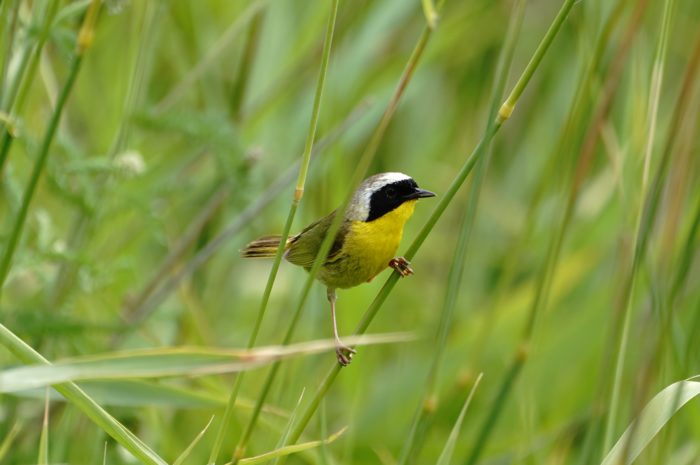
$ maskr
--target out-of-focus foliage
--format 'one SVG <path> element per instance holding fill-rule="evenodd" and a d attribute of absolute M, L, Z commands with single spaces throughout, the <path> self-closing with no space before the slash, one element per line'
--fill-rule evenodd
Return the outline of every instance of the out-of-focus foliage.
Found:
<path fill-rule="evenodd" d="M 700 289 L 695 224 L 700 213 L 698 91 L 691 84 L 679 130 L 671 131 L 682 84 L 700 28 L 700 2 L 674 1 L 656 120 L 650 127 L 654 64 L 666 1 L 625 1 L 606 41 L 576 122 L 564 144 L 560 143 L 576 90 L 595 51 L 595 43 L 618 2 L 587 0 L 577 2 L 514 112 L 495 139 L 468 248 L 464 274 L 435 393 L 425 407 L 432 412 L 423 441 L 410 460 L 414 464 L 436 463 L 478 373 L 483 373 L 454 448 L 452 464 L 465 462 L 516 353 L 527 358 L 478 463 L 595 464 L 607 453 L 604 436 L 626 308 L 626 287 L 634 273 L 617 411 L 610 433 L 616 441 L 643 406 L 666 385 L 700 373 Z M 292 181 L 200 264 L 192 261 L 300 158 L 308 129 L 330 3 L 281 0 L 191 2 L 106 0 L 54 140 L 0 299 L 0 322 L 51 361 L 127 349 L 175 346 L 245 347 L 256 316 L 271 262 L 241 260 L 237 251 L 252 238 L 281 231 L 293 195 Z M 397 284 L 369 332 L 418 332 L 418 341 L 361 348 L 350 367 L 343 370 L 305 433 L 304 442 L 327 438 L 347 425 L 349 429 L 333 442 L 288 458 L 289 463 L 396 463 L 423 392 L 468 189 L 461 190 L 413 261 L 415 275 Z M 376 156 L 370 172 L 403 171 L 440 196 L 485 128 L 496 64 L 512 9 L 511 1 L 446 1 L 428 46 Z M 420 0 L 344 0 L 340 6 L 318 128 L 317 148 L 293 231 L 333 210 L 350 188 L 348 181 L 426 22 Z M 0 171 L 0 249 L 4 249 L 58 92 L 63 87 L 86 2 L 59 1 L 42 51 L 20 79 L 17 97 L 12 91 L 25 54 L 31 54 L 54 0 L 5 0 L 0 3 L 0 122 L 9 121 L 16 133 Z M 86 391 L 166 460 L 175 461 L 215 414 L 215 420 L 184 463 L 205 463 L 232 383 L 229 374 L 157 381 L 98 381 L 86 384 Z M 313 393 L 334 358 L 331 352 L 285 361 L 248 448 L 249 457 L 277 448 L 302 391 Z M 133 463 L 133 459 L 75 408 L 52 395 L 49 408 L 48 463 L 101 463 L 106 442 L 107 464 Z M 22 464 L 38 460 L 45 394 L 32 391 L 0 399 L 1 463 Z M 589 137 L 596 143 L 529 346 L 519 347 L 529 309 L 574 180 L 574 167 Z M 688 403 L 636 461 L 643 464 L 698 463 L 700 419 L 697 402 Z M 302 269 L 282 264 L 257 345 L 279 344 L 305 278 Z M 509 88 L 525 66 L 562 2 L 533 0 L 527 4 L 510 74 Z M 658 208 L 641 264 L 632 265 L 640 206 L 653 183 L 667 145 L 671 150 Z M 387 277 L 388 271 L 370 283 L 338 294 L 340 333 L 349 334 Z M 324 287 L 316 285 L 295 340 L 326 339 L 332 331 Z M 267 368 L 247 373 L 224 450 L 229 457 L 259 391 Z M 421 200 L 405 231 L 404 244 L 414 237 L 435 204 Z M 617 65 L 621 73 L 608 110 L 595 120 Z M 6 349 L 0 349 L 3 370 L 20 364 Z M 644 159 L 650 128 L 654 135 L 646 183 Z M 173 287 L 170 281 L 184 269 L 191 271 Z M 635 27 L 636 7 L 643 15 Z"/>

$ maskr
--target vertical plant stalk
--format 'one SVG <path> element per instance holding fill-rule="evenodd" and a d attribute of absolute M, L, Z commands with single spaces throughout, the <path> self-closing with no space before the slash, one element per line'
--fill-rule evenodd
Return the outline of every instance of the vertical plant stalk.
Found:
<path fill-rule="evenodd" d="M 485 158 L 478 162 L 477 173 L 471 185 L 468 203 L 462 222 L 457 246 L 448 276 L 448 283 L 437 333 L 435 348 L 426 380 L 423 393 L 399 459 L 398 464 L 414 463 L 422 447 L 430 418 L 435 410 L 435 404 L 437 380 L 446 344 L 448 332 L 451 325 L 466 258 L 469 240 L 476 216 L 480 191 L 483 179 L 487 170 L 492 150 L 488 150 Z M 514 4 L 495 74 L 495 80 L 492 92 L 492 101 L 488 121 L 494 120 L 505 91 L 505 87 L 513 56 L 517 37 L 521 26 L 525 8 L 525 0 L 518 0 Z"/>
<path fill-rule="evenodd" d="M 59 95 L 39 150 L 39 154 L 30 176 L 28 184 L 23 195 L 19 211 L 13 223 L 8 242 L 0 260 L 0 299 L 2 295 L 2 289 L 5 283 L 17 245 L 21 236 L 31 202 L 48 156 L 50 147 L 66 102 L 80 69 L 83 57 L 86 51 L 92 43 L 99 6 L 99 1 L 93 1 L 87 12 L 81 28 L 78 34 L 76 50 L 73 56 L 66 81 Z"/>
<path fill-rule="evenodd" d="M 649 97 L 649 108 L 647 132 L 647 139 L 645 148 L 644 163 L 644 168 L 642 180 L 642 191 L 645 191 L 647 186 L 650 167 L 650 163 L 654 140 L 656 132 L 656 125 L 658 112 L 658 108 L 663 79 L 663 73 L 666 55 L 671 18 L 675 0 L 665 0 L 661 32 L 660 37 L 655 54 L 655 58 L 652 71 L 651 86 Z"/>
<path fill-rule="evenodd" d="M 698 249 L 698 238 L 700 230 L 700 197 L 698 197 L 694 215 L 694 219 L 686 240 L 684 259 L 678 272 L 679 279 L 675 281 L 671 291 L 670 303 L 674 303 L 677 296 L 681 289 L 684 280 L 691 266 L 693 253 Z M 684 366 L 684 372 L 683 376 L 688 376 L 684 373 L 687 373 L 691 363 L 691 356 L 696 346 L 697 342 L 698 328 L 700 328 L 700 309 L 696 308 L 695 315 L 686 344 L 683 356 Z"/>
<path fill-rule="evenodd" d="M 235 79 L 231 93 L 230 100 L 231 115 L 239 122 L 242 118 L 242 106 L 252 71 L 255 56 L 260 36 L 260 31 L 265 12 L 263 10 L 258 12 L 251 21 L 244 49 L 236 79 Z"/>
<path fill-rule="evenodd" d="M 559 30 L 564 20 L 573 6 L 575 0 L 566 0 L 539 45 L 535 53 L 523 72 L 505 104 L 511 111 L 504 111 L 502 105 L 496 118 L 489 121 L 480 141 L 469 156 L 430 217 L 406 252 L 405 256 L 409 261 L 413 258 L 472 170 L 476 161 L 483 156 L 490 142 L 504 122 L 509 118 L 520 96 L 526 87 L 540 63 L 546 51 Z M 290 436 L 288 444 L 293 444 L 299 439 L 321 401 L 329 390 L 340 371 L 340 365 L 334 364 L 322 382 Z M 364 333 L 393 288 L 398 280 L 398 273 L 391 274 L 363 316 L 354 333 L 359 335 Z"/>
<path fill-rule="evenodd" d="M 175 87 L 166 94 L 154 107 L 154 111 L 156 114 L 165 112 L 171 108 L 208 70 L 211 66 L 218 63 L 222 55 L 238 36 L 240 32 L 244 29 L 245 25 L 255 18 L 258 13 L 268 4 L 270 0 L 256 0 L 249 3 L 247 7 L 241 14 L 227 29 L 212 47 L 210 47 L 207 54 L 195 65 L 191 69 Z"/>
<path fill-rule="evenodd" d="M 12 2 L 8 1 L 4 1 L 0 6 L 0 17 L 4 18 L 5 23 L 7 27 L 4 31 L 6 35 L 3 42 L 5 48 L 2 61 L 0 64 L 0 109 L 8 110 L 9 106 L 4 105 L 5 93 L 5 84 L 8 73 L 8 70 L 13 48 L 17 34 L 17 21 L 20 3 L 20 0 L 13 0 Z"/>
<path fill-rule="evenodd" d="M 638 2 L 627 29 L 622 44 L 615 57 L 603 90 L 603 95 L 599 102 L 590 124 L 575 167 L 571 186 L 561 219 L 554 233 L 554 238 L 550 243 L 543 267 L 540 273 L 536 289 L 519 346 L 515 353 L 509 369 L 500 387 L 487 417 L 479 432 L 473 449 L 465 463 L 469 465 L 476 464 L 482 453 L 495 426 L 515 383 L 529 355 L 529 349 L 537 317 L 545 305 L 559 258 L 563 242 L 575 208 L 580 190 L 592 163 L 601 128 L 609 111 L 624 68 L 624 64 L 648 0 Z"/>
<path fill-rule="evenodd" d="M 37 43 L 33 45 L 27 45 L 20 59 L 20 63 L 6 95 L 3 99 L 3 107 L 9 116 L 9 120 L 13 121 L 15 116 L 22 111 L 27 91 L 31 87 L 43 48 L 50 35 L 52 22 L 57 12 L 59 4 L 59 0 L 52 0 L 44 16 Z M 0 132 L 0 175 L 3 171 L 13 141 L 16 136 L 9 125 Z M 35 3 L 35 7 L 38 16 L 40 8 Z M 8 48 L 8 55 L 11 50 Z"/>
<path fill-rule="evenodd" d="M 654 374 L 659 373 L 663 378 L 662 361 L 664 354 L 664 344 L 668 335 L 672 334 L 673 317 L 677 314 L 672 309 L 678 290 L 685 281 L 687 268 L 681 265 L 673 275 L 673 281 L 670 287 L 665 289 L 659 303 L 659 319 L 661 324 L 649 323 L 657 326 L 655 341 L 650 346 L 643 359 L 636 386 L 638 386 L 632 400 L 632 416 L 637 416 L 644 406 L 650 391 Z M 664 4 L 662 25 L 654 59 L 649 96 L 647 137 L 645 149 L 641 193 L 647 193 L 648 180 L 654 141 L 657 129 L 656 123 L 666 57 L 670 27 L 675 4 L 675 0 L 666 0 Z M 675 143 L 683 121 L 690 115 L 686 114 L 676 121 L 681 124 L 672 128 L 665 146 L 669 152 Z M 685 254 L 680 257 L 685 262 L 693 253 L 691 249 L 697 223 L 694 221 L 685 244 Z M 632 423 L 629 429 L 630 433 L 623 449 L 625 460 L 629 457 L 630 448 L 638 429 L 637 421 Z M 667 438 L 658 449 L 659 464 L 665 462 L 660 458 L 668 455 L 671 442 L 667 440 L 672 431 L 670 425 L 664 433 Z M 623 336 L 626 345 L 629 329 L 629 315 L 631 311 L 627 305 L 625 309 Z M 669 407 L 671 413 L 677 409 L 680 398 L 680 390 Z M 692 99 L 692 87 L 684 86 L 682 92 L 689 92 L 682 99 Z M 630 300 L 634 300 L 634 286 L 630 291 L 631 295 Z M 673 224 L 674 220 L 664 220 L 665 225 Z M 679 199 L 675 199 L 678 203 L 677 215 L 682 203 Z M 680 163 L 683 157 L 675 156 L 676 163 Z M 687 71 L 693 74 L 691 57 L 691 64 Z M 684 78 L 684 84 L 689 83 L 687 74 Z M 643 202 L 637 215 L 642 215 Z M 672 351 L 674 347 L 672 342 L 669 347 Z M 679 105 L 675 109 L 683 110 Z M 674 202 L 671 198 L 666 202 Z"/>
<path fill-rule="evenodd" d="M 435 29 L 437 25 L 438 17 L 439 19 L 438 13 L 432 0 L 421 0 L 423 11 L 428 25 L 431 29 Z"/>
<path fill-rule="evenodd" d="M 49 440 L 49 388 L 45 388 L 44 405 L 44 412 L 40 437 L 38 459 L 37 461 L 38 465 L 49 465 L 49 452 L 48 448 Z"/>
<path fill-rule="evenodd" d="M 652 230 L 665 182 L 674 142 L 682 125 L 683 119 L 687 113 L 700 62 L 700 33 L 694 45 L 676 104 L 676 108 L 670 126 L 664 151 L 661 157 L 654 180 L 648 190 L 644 192 L 644 199 L 639 208 L 635 233 L 634 254 L 623 296 L 625 302 L 624 321 L 617 352 L 614 378 L 611 395 L 610 406 L 605 428 L 604 441 L 604 451 L 608 451 L 611 445 L 618 414 L 623 371 L 627 347 L 635 286 L 640 265 L 645 257 L 647 246 Z"/>
<path fill-rule="evenodd" d="M 366 172 L 378 149 L 379 145 L 398 106 L 400 100 L 421 58 L 432 32 L 430 28 L 426 27 L 420 37 L 406 65 L 395 90 L 380 121 L 358 163 L 351 179 L 351 186 L 357 185 L 366 176 Z M 334 219 L 325 235 L 313 264 L 309 271 L 305 284 L 284 338 L 283 344 L 288 344 L 293 336 L 315 277 L 326 258 L 343 219 L 343 215 L 335 215 Z M 262 390 L 258 397 L 254 412 L 243 434 L 243 438 L 250 437 L 257 420 L 257 414 L 263 405 L 276 376 L 280 363 L 276 362 L 272 367 L 266 379 Z M 242 439 L 234 452 L 233 463 L 237 463 L 243 457 L 244 451 L 241 445 L 245 446 L 246 439 Z M 345 211 L 352 197 L 353 191 L 349 189 L 344 200 L 337 211 L 341 212 Z M 296 436 L 290 443 L 296 442 Z M 341 367 L 336 362 L 335 367 Z M 285 458 L 282 458 L 280 463 L 284 462 Z M 440 2 L 438 8 L 444 3 Z"/>
<path fill-rule="evenodd" d="M 255 344 L 264 318 L 271 293 L 282 258 L 297 209 L 302 198 L 316 133 L 321 107 L 321 103 L 330 57 L 334 32 L 340 0 L 334 0 L 330 12 L 324 39 L 324 46 L 314 100 L 313 108 L 304 150 L 302 156 L 297 182 L 287 219 L 282 232 L 280 241 L 266 285 L 255 323 L 246 348 L 252 348 Z M 209 459 L 209 463 L 215 463 L 219 455 L 226 433 L 229 429 L 238 393 L 244 376 L 240 373 L 235 379 L 223 417 Z M 258 401 L 255 407 L 249 425 L 240 439 L 234 453 L 234 461 L 243 457 L 253 427 L 262 408 L 262 401 Z M 276 371 L 276 363 L 271 370 L 271 373 Z"/>

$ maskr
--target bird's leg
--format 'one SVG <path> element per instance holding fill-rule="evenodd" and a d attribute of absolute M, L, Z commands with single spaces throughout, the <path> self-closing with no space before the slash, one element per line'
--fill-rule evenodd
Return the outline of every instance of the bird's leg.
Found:
<path fill-rule="evenodd" d="M 335 307 L 336 298 L 335 289 L 329 287 L 327 290 L 327 297 L 331 307 L 332 321 L 338 362 L 343 366 L 347 366 L 351 362 L 352 358 L 356 351 L 350 347 L 343 344 L 340 340 L 337 327 Z"/>
<path fill-rule="evenodd" d="M 411 267 L 409 262 L 403 257 L 399 257 L 389 260 L 388 266 L 393 269 L 399 273 L 401 277 L 406 277 L 414 273 Z"/>

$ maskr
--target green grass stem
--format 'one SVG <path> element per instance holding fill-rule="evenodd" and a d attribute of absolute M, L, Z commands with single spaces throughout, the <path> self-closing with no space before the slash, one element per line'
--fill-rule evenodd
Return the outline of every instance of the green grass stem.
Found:
<path fill-rule="evenodd" d="M 44 401 L 44 412 L 40 437 L 37 464 L 40 465 L 45 465 L 49 464 L 49 404 L 49 392 L 47 388 Z"/>
<path fill-rule="evenodd" d="M 255 344 L 264 318 L 271 293 L 284 252 L 298 206 L 302 198 L 316 134 L 321 105 L 332 45 L 339 4 L 339 0 L 334 0 L 330 12 L 324 39 L 324 45 L 312 112 L 304 150 L 302 155 L 299 173 L 294 194 L 280 240 L 253 328 L 249 338 L 247 347 L 251 349 Z M 224 438 L 230 427 L 236 400 L 243 376 L 239 375 L 235 380 L 228 403 L 218 430 L 215 442 L 210 455 L 209 463 L 215 463 L 220 453 Z M 262 392 L 259 396 L 247 427 L 237 445 L 233 458 L 234 462 L 243 457 L 249 438 L 263 405 L 266 396 L 279 366 L 278 362 L 272 367 Z M 290 342 L 296 323 L 296 317 L 292 323 L 284 341 L 285 345 Z"/>
<path fill-rule="evenodd" d="M 9 106 L 5 104 L 5 90 L 4 83 L 6 82 L 10 60 L 14 43 L 17 36 L 17 28 L 20 0 L 14 0 L 12 1 L 5 1 L 0 4 L 0 18 L 4 18 L 5 23 L 4 34 L 2 38 L 2 46 L 4 46 L 4 52 L 2 61 L 0 64 L 0 83 L 4 84 L 0 87 L 0 109 L 8 110 Z"/>
<path fill-rule="evenodd" d="M 413 258 L 472 170 L 475 164 L 486 152 L 491 141 L 503 123 L 510 115 L 503 115 L 499 109 L 499 115 L 494 119 L 489 120 L 482 138 L 467 159 L 457 175 L 448 188 L 428 220 L 406 252 L 405 256 L 409 261 Z M 557 27 L 550 27 L 541 42 L 533 58 L 529 63 L 518 81 L 520 91 L 516 93 L 511 92 L 510 96 L 520 96 L 542 59 L 546 50 L 559 30 L 563 21 L 562 12 L 569 12 L 575 0 L 566 0 L 552 25 Z M 335 364 L 329 371 L 316 392 L 305 412 L 300 416 L 300 420 L 290 436 L 291 443 L 299 439 L 322 399 L 326 394 L 340 371 L 340 366 Z M 363 334 L 388 296 L 398 280 L 398 273 L 392 273 L 366 311 L 356 329 L 355 334 Z M 517 103 L 517 98 L 513 98 L 511 108 Z"/>
<path fill-rule="evenodd" d="M 379 145 L 398 106 L 399 101 L 412 77 L 431 35 L 431 29 L 426 27 L 420 37 L 405 67 L 395 91 L 382 117 L 358 163 L 352 178 L 351 186 L 358 185 L 366 175 L 367 170 L 378 149 Z M 313 284 L 316 275 L 325 261 L 335 236 L 340 227 L 343 217 L 342 215 L 336 215 L 320 247 L 315 260 L 310 270 L 301 295 L 285 336 L 285 344 L 289 343 L 293 336 L 296 326 L 304 308 L 306 299 Z M 245 445 L 254 428 L 257 417 L 254 413 L 243 434 L 243 439 L 234 452 L 234 464 L 241 459 L 245 450 Z M 279 364 L 275 364 L 270 371 L 258 399 L 261 408 L 277 373 Z M 338 211 L 345 211 L 354 192 L 350 188 Z M 287 445 L 295 444 L 299 436 L 292 439 Z M 316 405 L 320 402 L 320 398 L 316 400 Z M 341 367 L 336 362 L 335 367 Z M 399 276 L 395 272 L 392 276 Z"/>
<path fill-rule="evenodd" d="M 23 111 L 29 89 L 33 82 L 36 75 L 41 55 L 47 40 L 48 40 L 51 32 L 51 28 L 57 13 L 60 2 L 59 0 L 52 0 L 48 5 L 43 20 L 37 42 L 32 49 L 26 71 L 22 76 L 17 76 L 22 78 L 16 91 L 16 96 L 12 95 L 10 98 L 16 98 L 13 104 L 13 113 L 18 114 Z"/>
<path fill-rule="evenodd" d="M 458 292 L 461 286 L 462 278 L 471 232 L 475 222 L 481 189 L 492 151 L 488 150 L 486 156 L 478 162 L 477 171 L 468 195 L 468 203 L 461 223 L 458 241 L 448 276 L 448 282 L 440 316 L 435 346 L 421 399 L 416 411 L 401 453 L 398 464 L 414 463 L 423 444 L 428 427 L 429 418 L 435 410 L 424 408 L 429 400 L 436 397 L 437 380 L 447 340 L 447 336 L 452 323 Z M 519 0 L 514 4 L 495 74 L 492 101 L 488 121 L 493 121 L 503 97 L 517 39 L 525 10 L 525 0 Z"/>
<path fill-rule="evenodd" d="M 450 2 L 437 14 L 441 1 L 339 3 L 326 79 L 303 191 L 296 191 L 312 119 L 331 1 L 324 4 L 277 2 L 132 2 L 101 0 L 106 9 L 61 115 L 2 289 L 2 326 L 51 363 L 26 365 L 0 336 L 2 409 L 0 463 L 139 463 L 153 451 L 166 462 L 208 463 L 230 396 L 237 399 L 215 465 L 229 461 L 244 433 L 248 444 L 238 463 L 302 464 L 379 463 L 389 465 L 464 463 L 480 442 L 478 463 L 596 465 L 607 451 L 606 462 L 687 465 L 697 457 L 695 416 L 677 408 L 686 400 L 677 381 L 699 373 L 700 305 L 700 159 L 696 155 L 700 113 L 700 80 L 685 77 L 698 33 L 700 3 L 690 0 L 648 1 L 642 0 L 576 1 L 515 104 L 504 105 L 564 2 Z M 263 215 L 278 218 L 278 234 L 288 220 L 294 193 L 303 193 L 289 230 L 296 234 L 304 209 L 344 208 L 346 197 L 369 174 L 404 168 L 438 186 L 436 198 L 420 204 L 397 253 L 411 258 L 419 278 L 400 279 L 389 270 L 377 282 L 342 293 L 338 317 L 349 317 L 342 340 L 359 351 L 348 369 L 336 365 L 331 338 L 300 343 L 318 323 L 324 331 L 330 314 L 315 271 L 289 270 L 280 262 L 254 348 L 244 349 L 253 332 L 272 264 L 241 260 L 236 249 L 256 235 Z M 8 153 L 0 181 L 0 264 L 53 113 L 71 68 L 77 30 L 92 0 L 0 0 L 0 153 Z M 495 98 L 515 7 L 527 7 L 504 91 Z M 428 333 L 426 340 L 386 335 L 381 346 L 365 349 L 373 329 L 392 324 L 392 318 Z M 480 371 L 488 381 L 475 396 L 464 416 L 459 412 Z M 611 403 L 617 406 L 612 450 L 603 450 Z M 97 406 L 52 388 L 74 382 Z M 641 242 L 646 242 L 633 282 L 629 274 Z M 611 402 L 616 366 L 621 380 L 617 400 Z M 50 410 L 46 427 L 42 425 L 47 390 Z M 624 332 L 624 363 L 616 365 Z M 242 348 L 221 350 L 233 340 Z M 49 31 L 39 56 L 36 46 Z"/>
<path fill-rule="evenodd" d="M 43 18 L 36 44 L 27 44 L 23 50 L 17 70 L 6 94 L 3 99 L 2 105 L 11 121 L 21 113 L 24 105 L 26 94 L 34 79 L 41 54 L 44 46 L 50 34 L 51 26 L 60 2 L 56 0 L 52 0 L 49 4 Z M 2 173 L 13 141 L 16 136 L 9 127 L 4 127 L 0 134 L 0 173 Z M 34 6 L 35 16 L 32 20 L 39 23 L 38 16 L 42 13 L 38 2 Z M 10 50 L 8 47 L 8 57 Z"/>
<path fill-rule="evenodd" d="M 2 295 L 2 290 L 9 272 L 12 260 L 24 227 L 30 204 L 47 160 L 50 148 L 66 102 L 80 69 L 84 54 L 91 41 L 97 13 L 99 2 L 92 2 L 91 7 L 86 14 L 84 22 L 78 35 L 78 44 L 72 58 L 68 75 L 59 95 L 39 150 L 39 154 L 35 162 L 27 185 L 23 195 L 20 207 L 11 229 L 8 241 L 0 261 L 0 299 Z"/>
<path fill-rule="evenodd" d="M 251 21 L 246 39 L 246 43 L 233 87 L 231 91 L 230 102 L 231 114 L 236 120 L 240 121 L 242 116 L 243 102 L 249 83 L 255 56 L 260 38 L 261 25 L 266 11 L 260 10 Z"/>
<path fill-rule="evenodd" d="M 528 64 L 523 72 L 506 100 L 502 105 L 498 114 L 498 119 L 502 122 L 509 118 L 513 111 L 517 102 L 521 96 L 557 33 L 561 27 L 563 22 L 568 15 L 575 2 L 573 1 L 565 0 L 557 15 L 554 19 L 545 35 L 532 56 Z"/>
<path fill-rule="evenodd" d="M 645 257 L 650 236 L 652 232 L 673 151 L 674 144 L 683 122 L 688 113 L 689 106 L 700 62 L 700 34 L 698 34 L 687 66 L 668 132 L 665 146 L 652 183 L 647 190 L 643 192 L 644 198 L 640 204 L 636 223 L 633 258 L 623 292 L 624 308 L 623 328 L 617 350 L 615 368 L 615 374 L 611 390 L 611 400 L 605 427 L 603 450 L 608 451 L 611 447 L 618 416 L 622 384 L 622 375 L 624 370 L 631 316 L 633 305 L 634 292 L 640 267 Z"/>
<path fill-rule="evenodd" d="M 563 243 L 573 215 L 583 181 L 586 177 L 592 163 L 600 129 L 611 106 L 614 95 L 621 78 L 624 63 L 646 2 L 640 2 L 635 15 L 630 22 L 625 39 L 615 58 L 601 98 L 593 115 L 576 164 L 568 196 L 559 222 L 556 227 L 549 245 L 544 263 L 537 281 L 535 293 L 529 310 L 525 327 L 518 347 L 489 413 L 474 442 L 474 447 L 465 463 L 469 465 L 475 465 L 480 457 L 502 411 L 513 387 L 527 360 L 537 317 L 545 306 L 559 259 Z M 572 118 L 577 115 L 577 111 L 571 111 Z M 594 55 L 593 64 L 599 59 Z"/>
<path fill-rule="evenodd" d="M 255 19 L 259 13 L 271 0 L 257 0 L 250 3 L 247 7 L 227 29 L 213 46 L 208 50 L 206 55 L 195 65 L 191 69 L 174 88 L 169 91 L 155 106 L 154 108 L 157 113 L 163 113 L 175 105 L 200 78 L 205 75 L 210 68 L 218 63 L 224 53 L 244 29 L 246 25 Z"/>
<path fill-rule="evenodd" d="M 665 0 L 660 37 L 657 46 L 654 59 L 649 97 L 649 108 L 647 130 L 647 138 L 645 146 L 644 159 L 644 167 L 642 181 L 642 190 L 645 191 L 648 181 L 651 157 L 657 126 L 657 121 L 658 109 L 661 91 L 668 44 L 668 39 L 672 14 L 674 8 L 675 0 Z"/>

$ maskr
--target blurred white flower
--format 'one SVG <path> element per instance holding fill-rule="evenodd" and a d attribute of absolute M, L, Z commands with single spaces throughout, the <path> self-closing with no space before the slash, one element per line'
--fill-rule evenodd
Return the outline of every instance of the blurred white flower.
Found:
<path fill-rule="evenodd" d="M 133 150 L 127 150 L 115 156 L 114 165 L 125 177 L 135 177 L 144 173 L 146 169 L 146 164 L 140 152 Z"/>

